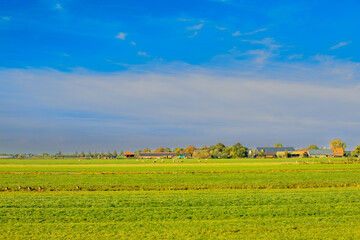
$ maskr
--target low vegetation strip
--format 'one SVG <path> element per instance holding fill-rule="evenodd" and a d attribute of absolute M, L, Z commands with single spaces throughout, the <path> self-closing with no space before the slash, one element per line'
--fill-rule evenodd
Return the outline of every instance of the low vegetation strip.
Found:
<path fill-rule="evenodd" d="M 191 173 L 165 174 L 131 174 L 127 173 L 119 174 L 0 174 L 0 186 L 3 191 L 26 191 L 30 190 L 49 191 L 74 191 L 76 186 L 80 186 L 78 190 L 99 191 L 122 191 L 133 190 L 142 191 L 158 190 L 215 189 L 275 189 L 298 188 L 350 187 L 351 186 L 355 187 L 360 185 L 360 171 L 349 171 L 279 171 L 228 173 L 199 173 L 195 172 Z"/>
<path fill-rule="evenodd" d="M 263 170 L 255 171 L 257 170 L 229 171 L 195 171 L 197 170 L 191 171 L 166 171 L 144 172 L 0 172 L 0 174 L 33 174 L 37 175 L 41 174 L 50 175 L 76 174 L 76 175 L 87 174 L 93 175 L 114 174 L 169 174 L 190 174 L 199 173 L 203 174 L 224 173 L 265 173 L 292 172 L 302 172 L 335 171 L 360 171 L 360 169 L 296 169 L 290 170 Z"/>
<path fill-rule="evenodd" d="M 30 192 L 63 191 L 168 191 L 191 190 L 213 190 L 236 189 L 287 189 L 330 188 L 339 188 L 356 187 L 360 187 L 360 183 L 353 181 L 348 181 L 346 182 L 334 182 L 330 183 L 322 182 L 324 183 L 318 182 L 290 183 L 279 183 L 257 184 L 244 183 L 234 184 L 204 184 L 198 185 L 194 184 L 190 185 L 184 184 L 160 185 L 147 186 L 127 185 L 97 185 L 93 186 L 89 185 L 82 186 L 74 185 L 53 185 L 33 186 L 27 185 L 19 187 L 5 187 L 0 190 L 6 192 L 12 192 L 16 191 L 27 192 L 32 191 Z"/>
<path fill-rule="evenodd" d="M 230 172 L 253 171 L 302 170 L 313 170 L 354 169 L 360 169 L 360 164 L 346 164 L 342 163 L 332 164 L 315 164 L 317 163 L 309 164 L 277 164 L 273 165 L 265 164 L 254 164 L 250 163 L 246 164 L 203 164 L 199 163 L 185 164 L 160 164 L 155 163 L 151 164 L 124 164 L 110 165 L 106 164 L 102 165 L 46 165 L 47 164 L 39 165 L 0 165 L 0 173 L 8 172 L 12 173 L 17 172 L 48 172 L 52 173 L 59 172 L 81 172 L 79 173 L 91 172 L 103 173 L 110 172 L 126 172 L 130 173 L 139 172 L 215 172 Z"/>
<path fill-rule="evenodd" d="M 192 191 L 122 192 L 5 192 L 0 194 L 0 236 L 5 239 L 65 239 L 69 238 L 92 239 L 106 238 L 111 239 L 127 238 L 154 239 L 210 239 L 219 238 L 236 239 L 244 237 L 255 239 L 360 239 L 360 201 L 360 193 L 357 188 L 337 189 L 331 189 L 303 190 L 294 189 L 278 190 L 212 190 Z"/>

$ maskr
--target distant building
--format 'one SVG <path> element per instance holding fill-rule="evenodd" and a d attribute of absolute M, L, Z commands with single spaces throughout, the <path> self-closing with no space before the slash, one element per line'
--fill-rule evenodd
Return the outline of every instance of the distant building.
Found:
<path fill-rule="evenodd" d="M 135 154 L 129 151 L 127 151 L 123 154 L 125 158 L 131 158 L 135 157 Z"/>
<path fill-rule="evenodd" d="M 344 156 L 344 152 L 343 148 L 331 148 L 331 149 L 333 152 L 334 153 L 334 157 L 343 157 Z"/>
<path fill-rule="evenodd" d="M 309 157 L 334 157 L 334 153 L 332 149 L 309 149 L 308 152 Z"/>
<path fill-rule="evenodd" d="M 302 150 L 291 151 L 279 152 L 281 151 L 277 152 L 276 156 L 279 158 L 285 158 L 283 157 L 292 158 L 299 158 L 308 157 L 308 155 L 307 151 L 300 149 Z"/>
<path fill-rule="evenodd" d="M 139 158 L 172 158 L 176 156 L 176 153 L 174 152 L 140 152 L 139 154 Z M 189 153 L 182 152 L 179 157 L 181 158 L 189 156 Z"/>
<path fill-rule="evenodd" d="M 258 156 L 262 151 L 264 154 L 264 156 L 269 158 L 273 157 L 277 157 L 277 152 L 286 152 L 295 151 L 294 147 L 256 147 L 254 151 L 255 156 Z"/>

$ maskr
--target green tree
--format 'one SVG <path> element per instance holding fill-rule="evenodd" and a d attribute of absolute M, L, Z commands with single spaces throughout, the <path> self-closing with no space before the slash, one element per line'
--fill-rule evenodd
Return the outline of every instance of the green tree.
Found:
<path fill-rule="evenodd" d="M 354 157 L 360 157 L 360 145 L 357 145 L 353 151 L 352 150 L 351 156 Z"/>
<path fill-rule="evenodd" d="M 140 154 L 141 150 L 138 150 L 134 152 L 135 157 L 139 157 L 139 152 Z"/>
<path fill-rule="evenodd" d="M 181 154 L 181 148 L 179 147 L 174 150 L 174 151 L 177 156 L 180 156 Z"/>
<path fill-rule="evenodd" d="M 231 148 L 231 156 L 232 158 L 236 158 L 247 157 L 248 155 L 248 149 L 241 144 L 239 143 L 235 143 Z"/>
<path fill-rule="evenodd" d="M 164 152 L 171 152 L 171 148 L 167 147 L 165 147 L 164 150 Z"/>
<path fill-rule="evenodd" d="M 116 150 L 115 149 L 112 155 L 113 158 L 117 158 L 118 154 Z"/>
<path fill-rule="evenodd" d="M 258 156 L 260 157 L 264 157 L 265 156 L 264 149 L 263 149 L 259 152 Z"/>
<path fill-rule="evenodd" d="M 157 152 L 164 152 L 164 147 L 163 148 L 162 146 L 158 148 L 154 151 Z"/>
<path fill-rule="evenodd" d="M 190 145 L 187 147 L 186 147 L 185 151 L 190 154 L 191 157 L 196 149 L 194 146 Z"/>
<path fill-rule="evenodd" d="M 273 146 L 276 147 L 282 147 L 284 146 L 280 143 L 277 143 Z"/>
<path fill-rule="evenodd" d="M 341 148 L 345 151 L 347 146 L 346 146 L 345 142 L 343 142 L 339 139 L 333 139 L 330 143 L 330 148 Z"/>
<path fill-rule="evenodd" d="M 62 157 L 63 155 L 60 150 L 59 152 L 55 154 L 55 157 Z"/>
<path fill-rule="evenodd" d="M 80 155 L 79 156 L 81 157 L 85 157 L 85 155 L 84 151 L 81 151 Z"/>
<path fill-rule="evenodd" d="M 146 148 L 143 150 L 141 151 L 144 152 L 151 152 L 150 148 L 146 147 L 148 148 Z"/>
<path fill-rule="evenodd" d="M 48 153 L 45 152 L 40 155 L 43 157 L 48 157 Z"/>
<path fill-rule="evenodd" d="M 194 159 L 195 158 L 202 159 L 207 159 L 211 158 L 211 154 L 206 150 L 195 150 L 193 154 Z"/>
<path fill-rule="evenodd" d="M 312 150 L 316 150 L 321 149 L 316 145 L 313 144 L 308 147 L 307 146 L 308 151 L 309 149 Z"/>
<path fill-rule="evenodd" d="M 88 151 L 88 153 L 86 155 L 87 158 L 91 158 L 92 156 L 91 151 Z"/>
<path fill-rule="evenodd" d="M 214 149 L 218 149 L 221 153 L 226 146 L 222 143 L 220 142 L 218 143 L 214 146 L 216 148 Z"/>

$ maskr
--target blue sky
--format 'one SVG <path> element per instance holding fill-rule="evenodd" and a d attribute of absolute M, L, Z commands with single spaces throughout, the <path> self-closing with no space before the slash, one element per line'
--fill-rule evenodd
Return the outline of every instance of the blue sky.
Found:
<path fill-rule="evenodd" d="M 360 83 L 359 73 L 360 65 L 359 45 L 360 35 L 358 29 L 360 5 L 359 1 L 233 1 L 229 0 L 173 1 L 84 1 L 58 0 L 18 1 L 0 1 L 0 143 L 0 152 L 26 151 L 39 152 L 46 151 L 131 150 L 162 146 L 211 145 L 220 141 L 229 145 L 239 141 L 249 147 L 272 145 L 276 142 L 298 147 L 314 144 L 326 147 L 332 138 L 341 138 L 352 148 L 360 143 L 360 114 L 358 110 Z"/>

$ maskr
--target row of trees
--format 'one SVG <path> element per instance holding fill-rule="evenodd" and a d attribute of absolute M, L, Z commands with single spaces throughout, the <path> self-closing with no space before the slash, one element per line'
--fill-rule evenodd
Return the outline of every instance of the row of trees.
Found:
<path fill-rule="evenodd" d="M 70 157 L 76 158 L 81 157 L 94 158 L 98 159 L 105 158 L 116 158 L 123 155 L 123 151 L 122 150 L 119 154 L 115 149 L 112 153 L 109 150 L 107 153 L 101 152 L 102 153 L 93 152 L 89 151 L 86 153 L 83 151 L 79 153 L 76 151 L 75 153 L 65 154 L 61 153 L 61 151 L 52 155 L 49 154 L 44 152 L 44 153 L 41 154 L 42 157 L 50 157 L 61 158 L 65 157 L 72 158 Z"/>
<path fill-rule="evenodd" d="M 226 146 L 222 143 L 217 143 L 216 145 L 204 146 L 200 148 L 196 148 L 194 145 L 190 145 L 185 148 L 177 147 L 173 149 L 166 147 L 160 147 L 154 150 L 150 150 L 150 148 L 146 148 L 143 150 L 139 150 L 135 152 L 135 155 L 140 152 L 173 152 L 177 155 L 181 155 L 181 153 L 187 153 L 191 156 L 197 158 L 228 158 L 247 157 L 248 149 L 241 144 L 237 143 L 232 146 Z"/>
<path fill-rule="evenodd" d="M 180 155 L 185 152 L 188 153 L 191 157 L 198 158 L 237 158 L 248 157 L 248 148 L 244 147 L 241 143 L 237 143 L 231 146 L 226 146 L 222 143 L 218 143 L 210 146 L 204 146 L 200 148 L 190 145 L 185 148 L 177 147 L 173 149 L 166 147 L 159 147 L 153 150 L 146 148 L 135 152 L 135 157 L 141 152 L 173 152 L 177 154 L 175 155 Z M 86 154 L 84 151 L 80 152 L 70 153 L 64 154 L 59 151 L 58 153 L 51 155 L 47 153 L 42 153 L 41 156 L 44 157 L 53 157 L 58 158 L 67 157 L 72 158 L 83 157 L 99 159 L 106 158 L 119 158 L 123 157 L 123 150 L 118 153 L 115 149 L 113 152 L 108 151 L 107 153 L 102 152 L 101 153 L 88 151 Z M 330 142 L 330 148 L 342 148 L 345 152 L 347 145 L 339 139 L 335 139 Z M 360 157 L 360 145 L 358 145 L 351 154 L 352 156 L 356 157 Z M 321 149 L 317 146 L 313 144 L 304 149 Z M 12 156 L 19 157 L 30 156 L 31 154 L 15 154 Z M 273 147 L 283 147 L 282 143 L 276 143 Z"/>

